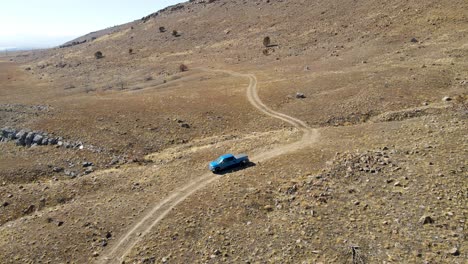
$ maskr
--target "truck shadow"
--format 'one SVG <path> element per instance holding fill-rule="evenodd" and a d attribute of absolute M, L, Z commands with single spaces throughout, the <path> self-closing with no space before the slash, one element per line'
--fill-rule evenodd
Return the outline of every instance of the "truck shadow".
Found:
<path fill-rule="evenodd" d="M 213 172 L 214 174 L 219 175 L 224 175 L 232 173 L 246 169 L 252 167 L 256 166 L 256 164 L 252 162 L 248 162 L 248 163 L 244 165 L 231 168 L 229 168 L 219 172 Z"/>

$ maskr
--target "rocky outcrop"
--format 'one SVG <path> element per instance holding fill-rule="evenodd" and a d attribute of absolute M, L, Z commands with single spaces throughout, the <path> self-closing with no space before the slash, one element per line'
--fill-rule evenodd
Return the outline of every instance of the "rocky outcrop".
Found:
<path fill-rule="evenodd" d="M 70 43 L 69 43 L 59 46 L 61 48 L 65 48 L 74 46 L 82 44 L 87 42 L 87 39 L 80 41 L 74 41 Z"/>
<path fill-rule="evenodd" d="M 79 142 L 65 141 L 62 137 L 58 137 L 48 133 L 39 131 L 32 131 L 27 129 L 23 129 L 19 130 L 11 128 L 2 128 L 0 131 L 0 142 L 14 141 L 17 146 L 24 146 L 29 147 L 33 146 L 50 145 L 55 145 L 59 147 L 83 149 L 83 143 Z"/>

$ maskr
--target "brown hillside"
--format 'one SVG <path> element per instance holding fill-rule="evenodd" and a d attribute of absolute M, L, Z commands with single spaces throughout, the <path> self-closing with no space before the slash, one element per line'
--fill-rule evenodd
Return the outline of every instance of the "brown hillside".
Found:
<path fill-rule="evenodd" d="M 42 137 L 59 138 L 61 145 L 18 146 L 4 135 L 0 147 L 0 263 L 464 263 L 468 259 L 466 233 L 468 176 L 467 172 L 468 2 L 461 0 L 432 1 L 276 0 L 260 1 L 220 0 L 210 1 L 194 0 L 161 10 L 134 22 L 91 33 L 62 48 L 26 52 L 0 57 L 0 127 L 23 130 Z M 248 167 L 216 175 L 207 170 L 208 162 L 225 153 L 247 153 L 253 163 Z"/>

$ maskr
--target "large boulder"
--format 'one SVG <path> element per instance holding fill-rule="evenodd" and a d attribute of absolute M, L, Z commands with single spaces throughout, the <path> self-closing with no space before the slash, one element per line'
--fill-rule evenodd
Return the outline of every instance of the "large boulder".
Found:
<path fill-rule="evenodd" d="M 1 131 L 0 136 L 6 138 L 7 136 L 7 132 L 8 128 L 2 128 Z"/>
<path fill-rule="evenodd" d="M 35 134 L 32 141 L 33 144 L 41 145 L 44 138 L 41 134 Z"/>
<path fill-rule="evenodd" d="M 3 128 L 1 131 L 0 136 L 6 139 L 10 140 L 14 139 L 15 136 L 17 132 L 15 129 L 7 128 Z"/>
<path fill-rule="evenodd" d="M 41 144 L 38 145 L 48 145 L 49 143 L 49 138 L 45 136 L 42 140 Z"/>
<path fill-rule="evenodd" d="M 26 130 L 20 130 L 15 136 L 16 140 L 16 144 L 19 146 L 24 146 L 26 145 L 25 140 L 28 133 Z"/>
<path fill-rule="evenodd" d="M 16 145 L 19 146 L 25 146 L 24 138 L 23 140 L 18 139 L 16 140 L 15 141 Z"/>
<path fill-rule="evenodd" d="M 52 145 L 56 145 L 58 143 L 58 139 L 56 138 L 49 138 L 48 143 L 48 144 Z"/>
<path fill-rule="evenodd" d="M 35 133 L 33 132 L 29 132 L 26 136 L 25 141 L 25 145 L 27 146 L 31 146 L 33 142 L 34 136 L 35 138 Z"/>

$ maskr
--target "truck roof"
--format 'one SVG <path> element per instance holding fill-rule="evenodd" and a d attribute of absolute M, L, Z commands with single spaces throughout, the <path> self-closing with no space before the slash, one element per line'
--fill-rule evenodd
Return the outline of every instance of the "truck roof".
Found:
<path fill-rule="evenodd" d="M 232 154 L 225 154 L 219 157 L 222 159 L 226 159 L 227 158 L 234 157 L 234 155 Z"/>

